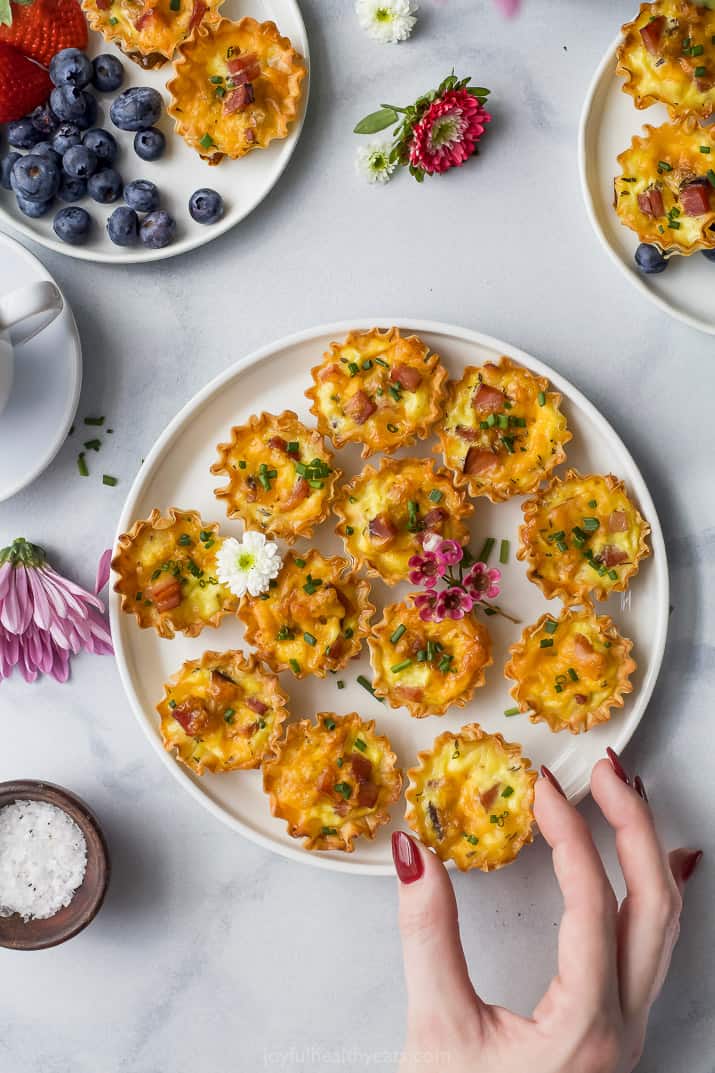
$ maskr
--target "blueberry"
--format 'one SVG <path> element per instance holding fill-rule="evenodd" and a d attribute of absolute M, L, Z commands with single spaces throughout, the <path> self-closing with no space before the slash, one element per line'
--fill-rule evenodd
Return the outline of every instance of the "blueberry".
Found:
<path fill-rule="evenodd" d="M 93 174 L 88 181 L 88 191 L 91 198 L 99 203 L 108 204 L 116 201 L 122 196 L 123 181 L 119 173 L 111 167 L 107 167 Z"/>
<path fill-rule="evenodd" d="M 16 161 L 20 159 L 21 154 L 14 152 L 10 152 L 0 160 L 0 186 L 7 190 L 12 189 L 10 176 L 13 167 Z"/>
<path fill-rule="evenodd" d="M 124 79 L 124 72 L 122 64 L 115 56 L 108 54 L 102 54 L 93 60 L 93 83 L 96 89 L 101 92 L 114 92 L 119 89 Z"/>
<path fill-rule="evenodd" d="M 60 185 L 57 194 L 60 200 L 70 203 L 78 201 L 84 198 L 87 194 L 87 181 L 84 179 L 73 178 L 64 173 L 61 175 Z"/>
<path fill-rule="evenodd" d="M 92 218 L 84 209 L 73 206 L 60 209 L 56 214 L 53 221 L 53 228 L 57 236 L 63 241 L 69 244 L 76 245 L 84 244 L 88 239 L 92 223 Z"/>
<path fill-rule="evenodd" d="M 159 191 L 155 184 L 147 180 L 132 180 L 124 189 L 124 201 L 131 208 L 139 212 L 153 212 L 159 208 Z"/>
<path fill-rule="evenodd" d="M 107 222 L 107 230 L 110 240 L 118 246 L 131 246 L 137 244 L 139 237 L 139 221 L 135 211 L 125 206 L 119 206 L 111 214 Z"/>
<path fill-rule="evenodd" d="M 45 156 L 54 162 L 57 168 L 61 170 L 62 162 L 62 156 L 55 150 L 50 142 L 44 141 L 37 144 L 33 149 L 33 153 Z"/>
<path fill-rule="evenodd" d="M 168 246 L 173 240 L 176 233 L 176 222 L 167 212 L 161 210 L 150 213 L 145 217 L 140 226 L 140 239 L 143 245 L 150 249 L 158 249 Z"/>
<path fill-rule="evenodd" d="M 50 138 L 55 132 L 59 124 L 59 120 L 52 111 L 48 103 L 46 103 L 37 107 L 28 117 L 37 131 L 38 130 L 43 138 Z"/>
<path fill-rule="evenodd" d="M 80 144 L 82 140 L 82 136 L 80 130 L 76 125 L 69 123 L 62 123 L 58 128 L 52 140 L 52 147 L 62 156 L 71 147 Z"/>
<path fill-rule="evenodd" d="M 113 135 L 109 132 L 99 128 L 94 128 L 85 132 L 82 140 L 84 145 L 92 151 L 100 162 L 104 164 L 111 164 L 115 161 L 118 150 L 118 146 L 116 140 Z"/>
<path fill-rule="evenodd" d="M 15 162 L 11 172 L 11 188 L 24 199 L 41 202 L 49 200 L 54 197 L 59 187 L 60 173 L 54 162 L 42 155 L 28 154 Z"/>
<path fill-rule="evenodd" d="M 66 174 L 72 178 L 86 179 L 97 170 L 98 162 L 96 155 L 92 150 L 83 145 L 78 145 L 70 147 L 62 158 L 63 168 Z"/>
<path fill-rule="evenodd" d="M 139 131 L 135 134 L 134 143 L 134 150 L 140 158 L 146 161 L 153 161 L 159 159 L 164 153 L 166 142 L 164 135 L 160 130 L 152 127 L 146 130 Z"/>
<path fill-rule="evenodd" d="M 50 98 L 51 108 L 61 122 L 70 122 L 83 129 L 91 127 L 95 122 L 97 111 L 96 99 L 89 93 L 70 84 L 64 84 L 53 89 Z"/>
<path fill-rule="evenodd" d="M 16 198 L 17 206 L 22 213 L 30 218 L 40 218 L 48 212 L 52 204 L 52 199 L 42 201 L 30 200 L 17 193 Z"/>
<path fill-rule="evenodd" d="M 223 216 L 224 208 L 221 195 L 211 188 L 202 188 L 195 191 L 189 199 L 189 211 L 191 216 L 196 222 L 207 225 L 215 223 Z"/>
<path fill-rule="evenodd" d="M 65 48 L 54 55 L 49 66 L 49 73 L 51 81 L 57 86 L 68 84 L 81 90 L 91 81 L 93 72 L 92 63 L 78 48 Z"/>
<path fill-rule="evenodd" d="M 668 265 L 668 261 L 661 253 L 656 246 L 643 243 L 638 246 L 635 255 L 635 261 L 640 270 L 645 274 L 655 274 L 664 271 Z"/>
<path fill-rule="evenodd" d="M 27 116 L 8 124 L 7 133 L 9 145 L 15 148 L 30 150 L 39 142 L 43 140 L 43 133 L 35 127 L 30 116 Z"/>
<path fill-rule="evenodd" d="M 113 123 L 122 130 L 131 131 L 145 130 L 155 125 L 161 115 L 162 109 L 162 97 L 155 89 L 146 87 L 135 87 L 126 90 L 112 102 L 110 109 L 110 117 Z"/>

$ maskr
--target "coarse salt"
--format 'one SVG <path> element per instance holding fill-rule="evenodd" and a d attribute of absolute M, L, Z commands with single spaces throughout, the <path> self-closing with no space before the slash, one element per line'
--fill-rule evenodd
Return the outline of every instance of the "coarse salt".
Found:
<path fill-rule="evenodd" d="M 0 809 L 0 916 L 6 917 L 18 912 L 25 920 L 50 918 L 61 908 L 68 905 L 84 878 L 87 860 L 86 843 L 83 833 L 68 814 L 56 806 L 40 801 L 17 801 Z"/>

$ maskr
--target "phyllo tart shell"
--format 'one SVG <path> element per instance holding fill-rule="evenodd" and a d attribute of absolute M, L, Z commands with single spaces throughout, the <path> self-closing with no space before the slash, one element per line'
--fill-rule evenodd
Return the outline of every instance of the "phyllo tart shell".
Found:
<path fill-rule="evenodd" d="M 412 717 L 420 718 L 430 715 L 443 715 L 450 706 L 464 707 L 485 680 L 485 668 L 493 663 L 490 638 L 487 629 L 470 615 L 456 620 L 445 618 L 442 622 L 422 621 L 416 608 L 403 603 L 386 606 L 381 621 L 374 626 L 368 639 L 374 676 L 373 687 L 376 696 L 386 698 L 392 708 L 407 707 Z"/>
<path fill-rule="evenodd" d="M 453 860 L 462 871 L 478 868 L 485 872 L 498 869 L 514 860 L 524 845 L 532 841 L 535 771 L 531 770 L 531 761 L 523 756 L 519 745 L 507 743 L 500 734 L 487 734 L 476 722 L 462 727 L 458 733 L 446 732 L 437 737 L 432 748 L 418 753 L 419 765 L 406 772 L 410 781 L 406 794 L 408 805 L 406 821 L 425 845 L 433 849 L 442 860 Z"/>
<path fill-rule="evenodd" d="M 271 752 L 288 714 L 286 696 L 280 688 L 276 677 L 262 669 L 253 653 L 247 657 L 240 651 L 217 652 L 207 651 L 198 659 L 186 662 L 164 687 L 164 697 L 157 706 L 163 743 L 167 751 L 175 753 L 177 759 L 198 774 L 257 768 Z"/>
<path fill-rule="evenodd" d="M 128 532 L 119 537 L 111 568 L 119 575 L 113 589 L 121 595 L 121 610 L 134 614 L 141 628 L 154 628 L 163 638 L 171 638 L 178 632 L 190 637 L 198 635 L 205 626 L 217 626 L 222 616 L 237 609 L 238 599 L 217 579 L 216 556 L 222 542 L 217 523 L 205 523 L 197 512 L 169 508 L 165 517 L 158 509 L 153 509 L 148 519 L 137 521 Z"/>
<path fill-rule="evenodd" d="M 369 602 L 370 582 L 356 576 L 345 559 L 337 557 L 324 558 L 317 550 L 312 550 L 304 557 L 289 553 L 273 586 L 261 598 L 243 597 L 238 614 L 246 626 L 245 640 L 257 650 L 261 658 L 276 672 L 288 669 L 299 679 L 311 674 L 324 678 L 327 672 L 338 670 L 358 655 L 376 607 Z"/>
<path fill-rule="evenodd" d="M 554 733 L 565 729 L 577 734 L 609 720 L 611 708 L 623 708 L 623 695 L 632 692 L 630 677 L 637 667 L 630 655 L 633 642 L 620 636 L 612 620 L 607 615 L 597 616 L 591 607 L 575 610 L 566 608 L 557 619 L 546 613 L 535 624 L 524 629 L 521 640 L 510 647 L 510 658 L 504 669 L 505 676 L 516 681 L 510 692 L 523 712 L 530 712 L 530 722 L 545 722 Z"/>
<path fill-rule="evenodd" d="M 445 464 L 453 471 L 457 487 L 466 487 L 472 496 L 486 495 L 492 502 L 501 502 L 512 496 L 530 493 L 565 457 L 564 446 L 572 437 L 560 408 L 561 394 L 549 390 L 548 379 L 536 375 L 503 356 L 498 364 L 489 362 L 479 367 L 467 366 L 460 381 L 449 382 L 446 408 L 438 433 Z"/>
<path fill-rule="evenodd" d="M 218 10 L 225 0 L 82 0 L 82 7 L 90 27 L 119 48 L 131 59 L 146 69 L 160 67 L 174 56 L 177 48 L 200 26 L 214 26 L 220 21 Z"/>
<path fill-rule="evenodd" d="M 582 475 L 570 468 L 563 479 L 556 477 L 533 498 L 523 503 L 524 524 L 520 525 L 520 546 L 516 557 L 526 561 L 528 578 L 538 584 L 547 598 L 559 597 L 567 606 L 588 602 L 592 593 L 597 600 L 605 600 L 611 592 L 621 592 L 627 588 L 631 577 L 638 572 L 640 561 L 651 553 L 647 543 L 650 527 L 629 498 L 623 481 L 612 475 Z"/>
<path fill-rule="evenodd" d="M 367 573 L 379 576 L 390 585 L 407 578 L 409 557 L 421 553 L 424 536 L 429 532 L 465 545 L 470 535 L 463 520 L 475 509 L 461 490 L 456 489 L 449 473 L 441 468 L 435 470 L 429 459 L 382 460 L 378 471 L 368 465 L 361 473 L 338 489 L 333 509 L 340 521 L 335 531 L 342 537 L 347 551 L 358 566 L 367 568 Z"/>
<path fill-rule="evenodd" d="M 180 47 L 174 64 L 175 76 L 167 85 L 171 100 L 168 111 L 175 121 L 177 133 L 210 164 L 219 164 L 224 157 L 237 159 L 288 135 L 290 124 L 297 118 L 301 95 L 301 85 L 306 72 L 304 60 L 272 21 L 260 23 L 246 16 L 236 23 L 223 18 L 214 26 L 203 27 Z"/>
<path fill-rule="evenodd" d="M 320 363 L 312 369 L 313 385 L 304 393 L 312 402 L 311 411 L 316 417 L 319 429 L 339 448 L 349 443 L 361 444 L 363 458 L 377 452 L 390 453 L 429 435 L 441 412 L 447 373 L 438 356 L 416 336 L 403 337 L 395 327 L 385 330 L 352 331 L 342 343 L 333 342 Z"/>
<path fill-rule="evenodd" d="M 229 478 L 228 483 L 215 491 L 216 497 L 225 501 L 228 517 L 241 519 L 247 527 L 293 543 L 298 536 L 310 537 L 315 527 L 325 520 L 329 512 L 336 482 L 342 471 L 333 468 L 333 455 L 325 446 L 322 435 L 316 430 L 307 428 L 293 411 L 287 410 L 278 416 L 266 413 L 252 416 L 246 424 L 232 427 L 230 442 L 218 444 L 219 460 L 211 466 L 211 473 Z"/>
<path fill-rule="evenodd" d="M 319 712 L 313 725 L 308 719 L 288 725 L 284 738 L 277 745 L 274 756 L 263 763 L 263 788 L 269 795 L 272 814 L 286 821 L 291 837 L 304 839 L 305 849 L 353 851 L 355 837 L 375 838 L 377 827 L 390 821 L 389 808 L 399 798 L 402 788 L 402 775 L 388 738 L 375 733 L 374 721 L 363 721 L 356 712 L 341 716 L 331 712 Z"/>

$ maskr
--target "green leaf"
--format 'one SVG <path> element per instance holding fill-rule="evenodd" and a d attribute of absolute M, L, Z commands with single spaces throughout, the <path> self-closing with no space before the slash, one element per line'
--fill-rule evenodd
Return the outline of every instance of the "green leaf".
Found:
<path fill-rule="evenodd" d="M 477 96 L 487 96 L 490 94 L 490 90 L 482 87 L 469 87 L 469 92 Z"/>
<path fill-rule="evenodd" d="M 10 4 L 10 0 L 0 0 L 0 25 L 12 26 L 12 16 Z"/>
<path fill-rule="evenodd" d="M 35 2 L 33 1 L 35 0 L 13 0 L 13 2 L 18 4 L 22 6 L 28 6 Z"/>
<path fill-rule="evenodd" d="M 354 133 L 359 134 L 372 134 L 383 130 L 397 122 L 398 116 L 395 110 L 391 108 L 383 108 L 370 114 L 361 120 L 354 128 Z"/>

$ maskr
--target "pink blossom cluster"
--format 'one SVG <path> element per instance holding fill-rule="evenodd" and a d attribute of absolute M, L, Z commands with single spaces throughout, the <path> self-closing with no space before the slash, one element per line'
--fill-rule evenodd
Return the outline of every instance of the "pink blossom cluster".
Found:
<path fill-rule="evenodd" d="M 440 622 L 446 618 L 459 619 L 472 612 L 479 603 L 499 597 L 501 571 L 495 568 L 489 569 L 483 561 L 473 562 L 465 571 L 464 566 L 465 551 L 458 542 L 429 533 L 424 540 L 422 553 L 409 558 L 409 579 L 412 584 L 424 586 L 424 591 L 416 594 L 412 598 L 422 620 Z M 437 588 L 441 581 L 446 588 Z"/>

